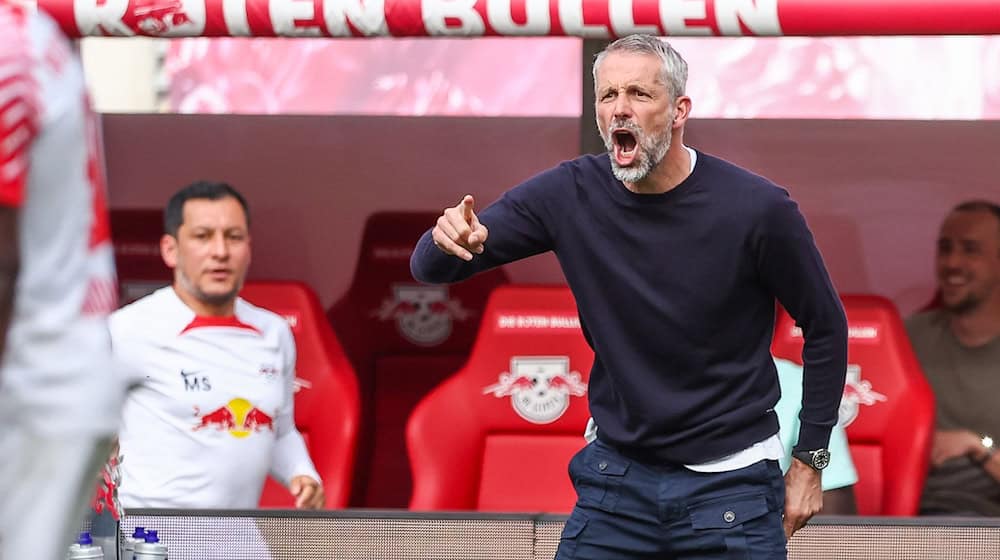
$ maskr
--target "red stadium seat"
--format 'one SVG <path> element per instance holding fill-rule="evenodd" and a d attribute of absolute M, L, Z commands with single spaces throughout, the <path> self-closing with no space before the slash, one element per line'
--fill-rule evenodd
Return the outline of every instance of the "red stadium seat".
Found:
<path fill-rule="evenodd" d="M 886 298 L 869 295 L 844 295 L 842 299 L 848 319 L 849 328 L 848 375 L 840 411 L 840 421 L 846 428 L 852 456 L 860 478 L 855 489 L 859 515 L 915 516 L 918 512 L 919 502 L 927 471 L 934 425 L 934 397 L 911 347 L 905 328 L 894 304 Z M 772 351 L 776 356 L 800 363 L 803 344 L 801 332 L 787 313 L 781 310 L 778 317 Z"/>
<path fill-rule="evenodd" d="M 410 507 L 415 510 L 464 510 L 568 513 L 575 503 L 575 494 L 567 474 L 569 460 L 585 443 L 582 435 L 590 413 L 585 392 L 594 354 L 583 337 L 574 300 L 568 288 L 509 286 L 497 288 L 490 298 L 475 344 L 465 366 L 421 401 L 407 424 L 407 441 L 414 483 Z"/>
<path fill-rule="evenodd" d="M 362 396 L 364 432 L 361 439 L 354 503 L 368 507 L 406 507 L 410 486 L 404 435 L 406 420 L 413 408 L 426 393 L 462 366 L 473 343 L 489 293 L 498 285 L 507 283 L 507 277 L 500 268 L 451 286 L 432 286 L 417 283 L 410 274 L 409 261 L 413 248 L 421 235 L 436 222 L 438 212 L 379 212 L 370 216 L 365 225 L 359 256 L 351 286 L 341 299 L 332 306 L 327 315 L 357 372 Z"/>
<path fill-rule="evenodd" d="M 359 397 L 356 377 L 336 337 L 326 321 L 318 298 L 308 285 L 293 281 L 252 281 L 244 286 L 241 296 L 248 301 L 285 317 L 292 329 L 297 347 L 295 421 L 304 438 L 317 470 L 323 479 L 327 509 L 347 508 L 351 490 L 359 424 Z M 260 502 L 261 507 L 280 508 L 294 507 L 294 500 L 285 488 L 269 478 Z"/>

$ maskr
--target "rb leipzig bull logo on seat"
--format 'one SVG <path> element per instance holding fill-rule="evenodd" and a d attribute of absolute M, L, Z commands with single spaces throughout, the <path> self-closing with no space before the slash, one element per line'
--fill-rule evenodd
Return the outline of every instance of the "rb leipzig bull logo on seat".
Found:
<path fill-rule="evenodd" d="M 569 356 L 546 357 L 532 356 L 517 356 L 511 358 L 510 371 L 500 373 L 499 382 L 484 388 L 483 394 L 491 394 L 497 397 L 510 396 L 513 408 L 519 416 L 530 422 L 538 424 L 547 424 L 555 421 L 563 415 L 570 405 L 570 396 L 583 397 L 586 393 L 587 387 L 578 371 L 570 371 Z"/>
<path fill-rule="evenodd" d="M 888 401 L 887 396 L 872 389 L 872 385 L 870 381 L 861 378 L 861 366 L 857 364 L 847 364 L 845 388 L 839 409 L 839 421 L 842 427 L 848 427 L 858 416 L 861 405 L 873 406 L 879 402 Z"/>
<path fill-rule="evenodd" d="M 472 311 L 463 307 L 458 299 L 450 299 L 447 286 L 428 286 L 405 284 L 397 284 L 392 287 L 393 292 L 392 297 L 384 300 L 380 308 L 371 314 L 382 321 L 394 319 L 400 334 L 407 340 L 419 346 L 434 346 L 446 340 L 452 332 L 453 321 L 465 321 L 473 315 Z"/>

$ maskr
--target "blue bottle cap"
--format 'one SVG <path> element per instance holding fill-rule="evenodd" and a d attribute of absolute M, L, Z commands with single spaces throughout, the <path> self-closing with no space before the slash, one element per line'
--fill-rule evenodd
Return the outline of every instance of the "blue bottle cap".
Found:
<path fill-rule="evenodd" d="M 78 539 L 77 544 L 82 546 L 87 545 L 92 545 L 93 541 L 89 532 L 81 532 Z"/>
<path fill-rule="evenodd" d="M 145 534 L 145 543 L 159 543 L 158 535 L 156 530 L 148 530 Z"/>
<path fill-rule="evenodd" d="M 139 526 L 135 527 L 134 532 L 132 536 L 134 538 L 140 539 L 144 539 L 146 534 L 144 527 L 140 527 Z"/>

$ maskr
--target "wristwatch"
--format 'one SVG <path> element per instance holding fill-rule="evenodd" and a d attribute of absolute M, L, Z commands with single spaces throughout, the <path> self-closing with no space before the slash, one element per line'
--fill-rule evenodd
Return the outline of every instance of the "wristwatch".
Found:
<path fill-rule="evenodd" d="M 994 440 L 989 434 L 980 434 L 980 442 L 985 450 L 984 456 L 978 461 L 980 465 L 985 464 L 997 450 Z"/>
<path fill-rule="evenodd" d="M 830 459 L 830 454 L 829 450 L 825 448 L 807 451 L 793 451 L 792 456 L 818 471 L 821 471 L 829 465 Z"/>

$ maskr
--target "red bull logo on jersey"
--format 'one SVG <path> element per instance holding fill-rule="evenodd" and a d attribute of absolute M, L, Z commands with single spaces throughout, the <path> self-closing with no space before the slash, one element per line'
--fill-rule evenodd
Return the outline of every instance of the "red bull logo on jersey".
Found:
<path fill-rule="evenodd" d="M 472 311 L 462 306 L 461 302 L 456 299 L 450 299 L 447 286 L 393 285 L 392 297 L 384 300 L 380 308 L 374 311 L 372 315 L 382 321 L 395 320 L 398 332 L 407 340 L 419 346 L 434 346 L 446 340 L 451 334 L 454 321 L 465 321 L 473 315 Z"/>
<path fill-rule="evenodd" d="M 527 421 L 538 424 L 552 423 L 562 416 L 569 407 L 571 396 L 581 397 L 586 394 L 587 386 L 579 372 L 570 371 L 569 356 L 547 357 L 511 357 L 510 371 L 501 373 L 499 377 L 499 383 L 485 387 L 482 394 L 491 394 L 497 398 L 510 396 L 512 405 L 516 413 Z"/>
<path fill-rule="evenodd" d="M 868 406 L 873 406 L 880 402 L 884 402 L 888 400 L 887 396 L 874 390 L 870 382 L 861 378 L 861 366 L 856 364 L 848 364 L 847 369 L 847 376 L 843 395 L 839 410 L 839 421 L 842 426 L 847 427 L 857 418 L 861 405 Z"/>
<path fill-rule="evenodd" d="M 274 431 L 274 421 L 272 417 L 243 398 L 236 398 L 231 400 L 225 405 L 208 413 L 202 414 L 199 407 L 195 407 L 195 414 L 200 419 L 193 429 L 197 431 L 205 429 L 227 432 L 232 436 L 238 438 L 243 438 L 265 430 Z"/>

